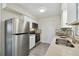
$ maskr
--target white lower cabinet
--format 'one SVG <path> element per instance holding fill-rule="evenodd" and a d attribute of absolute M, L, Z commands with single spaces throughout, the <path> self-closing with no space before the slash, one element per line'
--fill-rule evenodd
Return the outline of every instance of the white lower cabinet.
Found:
<path fill-rule="evenodd" d="M 32 49 L 35 45 L 35 34 L 30 34 L 30 38 L 29 41 L 30 39 L 29 44 L 29 49 Z"/>

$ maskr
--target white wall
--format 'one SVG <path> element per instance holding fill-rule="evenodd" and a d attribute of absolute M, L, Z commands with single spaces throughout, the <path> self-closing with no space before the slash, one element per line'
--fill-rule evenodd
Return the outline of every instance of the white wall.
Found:
<path fill-rule="evenodd" d="M 58 27 L 59 29 L 61 24 L 60 17 L 61 16 L 56 16 L 47 18 L 39 19 L 38 21 L 39 25 L 39 29 L 41 29 L 41 42 L 47 43 L 51 44 L 50 43 L 53 39 L 53 38 L 55 35 L 55 31 Z"/>
<path fill-rule="evenodd" d="M 3 17 L 2 15 L 3 20 L 9 19 L 12 18 L 20 18 L 22 15 L 12 12 L 7 10 L 3 10 Z"/>

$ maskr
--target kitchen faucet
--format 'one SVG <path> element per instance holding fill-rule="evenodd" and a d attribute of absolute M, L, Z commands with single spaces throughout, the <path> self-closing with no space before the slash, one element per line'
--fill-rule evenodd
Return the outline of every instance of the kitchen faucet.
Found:
<path fill-rule="evenodd" d="M 74 44 L 77 43 L 79 42 L 75 39 L 75 32 L 72 30 L 71 30 L 73 34 L 72 41 Z"/>

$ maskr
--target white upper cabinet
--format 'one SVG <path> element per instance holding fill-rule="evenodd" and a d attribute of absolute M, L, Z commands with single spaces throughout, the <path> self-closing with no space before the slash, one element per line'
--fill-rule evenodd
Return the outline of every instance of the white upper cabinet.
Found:
<path fill-rule="evenodd" d="M 65 9 L 63 12 L 62 10 L 61 19 L 61 25 L 62 27 L 66 27 L 67 25 L 66 26 L 67 20 L 67 11 Z"/>
<path fill-rule="evenodd" d="M 75 21 L 76 21 L 76 3 L 68 3 L 67 6 L 67 14 L 68 18 L 67 16 L 68 20 L 67 18 L 67 23 L 70 24 Z"/>
<path fill-rule="evenodd" d="M 62 5 L 61 3 L 61 27 L 72 27 L 66 24 L 68 24 L 68 14 L 67 5 L 68 7 L 67 3 L 63 3 Z"/>
<path fill-rule="evenodd" d="M 78 4 L 78 22 L 79 20 L 79 2 Z"/>
<path fill-rule="evenodd" d="M 61 11 L 62 9 L 61 14 L 61 26 L 64 27 L 71 27 L 71 26 L 67 24 L 70 24 L 75 21 L 76 21 L 76 12 L 77 14 L 76 9 L 76 3 L 64 3 L 62 4 L 61 5 Z M 79 5 L 78 8 L 79 10 Z M 79 12 L 78 13 L 79 15 Z M 78 18 L 79 20 L 79 17 Z"/>

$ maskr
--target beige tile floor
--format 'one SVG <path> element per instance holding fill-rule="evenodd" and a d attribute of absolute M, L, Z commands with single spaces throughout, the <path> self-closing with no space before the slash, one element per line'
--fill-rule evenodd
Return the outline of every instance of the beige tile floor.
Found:
<path fill-rule="evenodd" d="M 31 50 L 29 56 L 44 56 L 46 53 L 50 44 L 44 43 L 40 43 L 40 44 L 36 46 L 36 47 Z"/>

